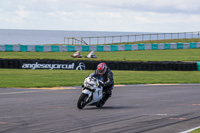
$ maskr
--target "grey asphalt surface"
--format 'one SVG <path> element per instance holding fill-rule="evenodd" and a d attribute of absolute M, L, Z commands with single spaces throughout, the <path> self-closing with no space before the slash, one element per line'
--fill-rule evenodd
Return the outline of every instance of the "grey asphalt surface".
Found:
<path fill-rule="evenodd" d="M 147 85 L 123 86 L 114 88 L 112 97 L 107 102 L 103 108 L 97 108 L 93 106 L 88 106 L 81 110 L 77 109 L 76 105 L 81 91 L 80 89 L 54 90 L 41 90 L 19 89 L 15 88 L 11 89 L 7 88 L 0 88 L 0 133 L 102 133 L 100 132 L 109 133 L 144 133 L 142 132 L 151 133 L 176 133 L 200 126 L 200 84 L 193 84 L 185 85 Z"/>

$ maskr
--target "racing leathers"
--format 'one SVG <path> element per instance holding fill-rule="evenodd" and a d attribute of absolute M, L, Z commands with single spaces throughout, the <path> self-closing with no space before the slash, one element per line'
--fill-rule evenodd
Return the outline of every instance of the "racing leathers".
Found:
<path fill-rule="evenodd" d="M 93 72 L 91 75 L 92 76 L 99 76 L 103 78 L 102 80 L 104 84 L 102 85 L 103 87 L 103 91 L 104 95 L 101 101 L 101 104 L 103 104 L 99 106 L 101 106 L 106 102 L 109 97 L 111 97 L 112 93 L 112 90 L 114 86 L 114 80 L 112 71 L 111 71 L 108 67 L 105 73 L 106 74 L 101 75 L 101 76 L 99 75 L 97 69 L 94 74 Z"/>

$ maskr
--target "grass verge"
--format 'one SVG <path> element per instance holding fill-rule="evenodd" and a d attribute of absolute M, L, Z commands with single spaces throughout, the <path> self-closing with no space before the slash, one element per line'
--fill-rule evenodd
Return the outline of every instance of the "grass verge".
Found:
<path fill-rule="evenodd" d="M 200 128 L 198 129 L 197 129 L 189 133 L 200 133 Z"/>
<path fill-rule="evenodd" d="M 67 70 L 36 70 L 14 69 L 0 69 L 0 87 L 3 88 L 13 88 L 17 87 L 20 88 L 41 87 L 49 87 L 70 86 L 81 86 L 86 76 L 95 71 L 85 70 L 86 71 Z M 114 75 L 115 83 L 116 85 L 125 84 L 164 84 L 169 83 L 167 84 L 178 83 L 200 83 L 200 72 L 196 71 L 113 71 Z"/>
<path fill-rule="evenodd" d="M 95 52 L 98 58 L 96 59 L 81 58 L 77 59 L 78 58 L 72 58 L 71 55 L 75 52 L 0 52 L 0 58 L 9 59 L 47 59 L 66 60 L 92 60 L 111 61 L 199 61 L 200 59 L 200 49 L 177 49 L 175 50 L 155 50 L 129 51 L 109 52 Z M 90 52 L 81 52 L 81 55 L 85 56 Z"/>

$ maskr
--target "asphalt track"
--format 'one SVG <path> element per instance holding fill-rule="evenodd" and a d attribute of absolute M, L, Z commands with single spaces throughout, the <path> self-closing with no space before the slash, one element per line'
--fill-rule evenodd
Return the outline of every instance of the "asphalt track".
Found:
<path fill-rule="evenodd" d="M 11 89 L 7 88 L 0 88 L 0 133 L 102 133 L 100 132 L 109 133 L 144 133 L 142 132 L 151 133 L 177 133 L 200 126 L 200 84 L 190 84 L 186 85 L 182 84 L 183 85 L 151 85 L 119 86 L 114 88 L 112 97 L 107 102 L 103 108 L 97 108 L 93 106 L 88 106 L 82 110 L 77 109 L 76 105 L 81 91 L 80 89 L 51 90 L 25 89 L 19 89 L 15 88 Z"/>

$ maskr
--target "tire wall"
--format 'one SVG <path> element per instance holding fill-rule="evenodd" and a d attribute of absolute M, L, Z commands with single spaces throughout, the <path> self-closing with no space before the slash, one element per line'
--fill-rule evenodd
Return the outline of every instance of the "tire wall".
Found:
<path fill-rule="evenodd" d="M 52 60 L 35 60 L 15 59 L 0 59 L 0 68 L 13 69 L 54 69 L 73 70 L 95 70 L 100 61 L 87 61 L 83 60 L 77 61 L 72 61 Z M 200 62 L 177 62 L 165 61 L 145 62 L 130 62 L 112 61 L 105 61 L 105 62 L 111 69 L 112 70 L 125 70 L 144 71 L 195 71 L 199 70 L 200 72 Z"/>

